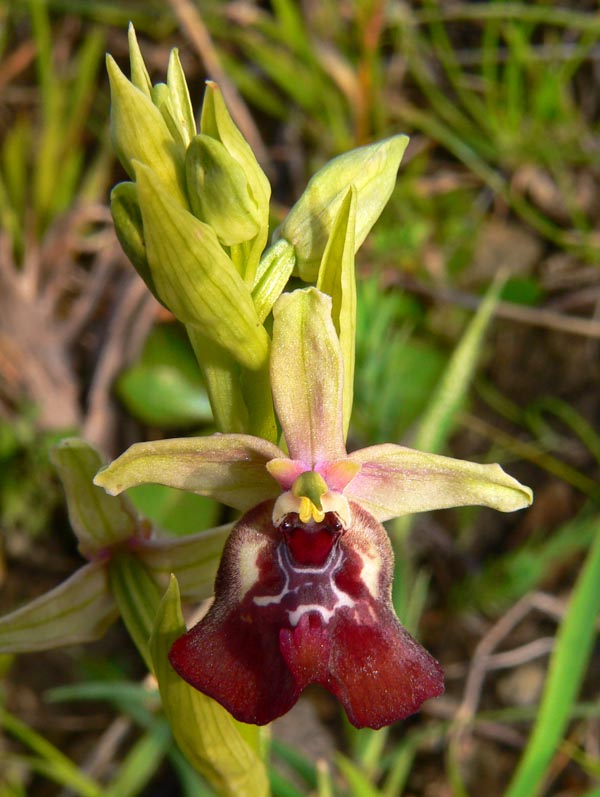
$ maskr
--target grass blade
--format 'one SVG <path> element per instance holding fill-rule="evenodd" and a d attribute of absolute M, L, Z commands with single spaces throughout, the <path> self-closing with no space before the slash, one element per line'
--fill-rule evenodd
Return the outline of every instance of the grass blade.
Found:
<path fill-rule="evenodd" d="M 556 646 L 550 661 L 549 672 L 536 721 L 527 746 L 506 793 L 506 797 L 532 797 L 537 794 L 569 720 L 571 711 L 580 688 L 591 653 L 595 635 L 595 621 L 600 609 L 600 534 L 598 534 L 575 586 L 567 612 L 558 633 Z"/>

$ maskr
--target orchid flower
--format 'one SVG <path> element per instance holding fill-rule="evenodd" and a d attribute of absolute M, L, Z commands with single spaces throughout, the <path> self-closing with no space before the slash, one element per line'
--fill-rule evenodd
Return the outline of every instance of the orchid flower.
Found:
<path fill-rule="evenodd" d="M 470 504 L 512 511 L 530 504 L 532 492 L 495 465 L 475 464 L 390 444 L 373 446 L 347 454 L 343 429 L 343 357 L 331 314 L 331 298 L 313 288 L 282 295 L 275 305 L 270 369 L 274 403 L 283 434 L 282 447 L 250 435 L 227 434 L 136 444 L 97 475 L 96 482 L 113 494 L 145 481 L 165 484 L 212 497 L 244 512 L 226 543 L 215 585 L 215 600 L 204 619 L 172 644 L 169 660 L 176 671 L 194 687 L 220 702 L 237 720 L 264 725 L 289 710 L 309 683 L 320 683 L 339 698 L 354 726 L 378 728 L 414 713 L 424 701 L 444 691 L 441 666 L 406 631 L 395 616 L 391 601 L 393 550 L 381 521 L 409 513 Z"/>

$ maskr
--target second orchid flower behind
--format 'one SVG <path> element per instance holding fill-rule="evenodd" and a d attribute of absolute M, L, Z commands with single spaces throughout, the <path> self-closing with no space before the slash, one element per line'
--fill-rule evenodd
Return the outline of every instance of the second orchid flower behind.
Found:
<path fill-rule="evenodd" d="M 391 546 L 381 521 L 409 513 L 463 505 L 483 505 L 509 512 L 531 504 L 532 492 L 495 465 L 482 465 L 417 451 L 396 445 L 378 445 L 347 454 L 343 429 L 343 362 L 329 297 L 311 287 L 281 296 L 274 308 L 273 342 L 270 363 L 273 398 L 288 453 L 268 441 L 248 435 L 227 434 L 136 444 L 96 476 L 96 482 L 113 494 L 142 483 L 159 483 L 210 496 L 244 512 L 226 544 L 216 582 L 214 603 L 203 620 L 174 643 L 169 657 L 174 669 L 191 685 L 220 702 L 237 720 L 264 725 L 289 710 L 309 683 L 320 683 L 339 698 L 354 726 L 379 728 L 416 712 L 423 701 L 443 693 L 443 676 L 439 664 L 409 635 L 396 618 L 391 601 L 393 558 Z"/>

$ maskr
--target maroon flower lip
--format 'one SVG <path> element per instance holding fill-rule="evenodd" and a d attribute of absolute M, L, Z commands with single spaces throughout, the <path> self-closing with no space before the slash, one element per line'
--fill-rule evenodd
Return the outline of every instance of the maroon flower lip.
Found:
<path fill-rule="evenodd" d="M 294 512 L 287 516 L 279 527 L 272 525 L 272 502 L 266 502 L 245 514 L 235 526 L 228 541 L 216 581 L 216 599 L 204 620 L 175 642 L 169 656 L 173 668 L 193 686 L 218 701 L 240 721 L 264 725 L 289 710 L 309 683 L 320 683 L 341 701 L 351 722 L 358 727 L 379 728 L 416 712 L 423 701 L 443 693 L 443 676 L 439 664 L 402 628 L 391 606 L 392 550 L 384 529 L 367 511 L 352 503 L 352 526 L 345 531 L 334 512 L 327 512 L 322 522 L 302 523 Z"/>

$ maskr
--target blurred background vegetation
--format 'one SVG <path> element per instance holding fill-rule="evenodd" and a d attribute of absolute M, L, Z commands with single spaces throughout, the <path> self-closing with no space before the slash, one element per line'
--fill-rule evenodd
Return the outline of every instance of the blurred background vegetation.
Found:
<path fill-rule="evenodd" d="M 532 510 L 508 516 L 472 509 L 422 515 L 389 527 L 398 556 L 395 600 L 399 616 L 446 667 L 447 693 L 404 724 L 377 732 L 353 730 L 341 717 L 338 705 L 323 691 L 310 689 L 291 715 L 278 721 L 270 750 L 273 795 L 461 797 L 600 796 L 600 651 L 595 643 L 600 596 L 599 506 L 600 419 L 600 13 L 596 2 L 470 2 L 371 0 L 230 0 L 0 0 L 0 611 L 8 610 L 59 582 L 79 564 L 60 489 L 48 460 L 48 447 L 65 434 L 80 433 L 112 457 L 136 440 L 211 431 L 210 410 L 196 363 L 182 331 L 147 293 L 117 245 L 106 204 L 110 187 L 124 176 L 111 153 L 104 54 L 108 50 L 127 68 L 127 23 L 133 20 L 153 82 L 164 79 L 169 50 L 178 46 L 197 109 L 206 77 L 220 82 L 232 112 L 274 185 L 273 227 L 317 168 L 346 149 L 401 131 L 412 136 L 392 200 L 358 256 L 359 298 L 356 393 L 349 448 L 390 440 L 480 461 L 498 461 L 537 493 Z M 0 797 L 71 795 L 211 795 L 174 747 L 154 689 L 122 630 L 115 628 L 100 642 L 85 648 L 0 659 Z M 229 519 L 212 501 L 146 486 L 135 491 L 137 505 L 170 534 L 187 534 Z"/>

